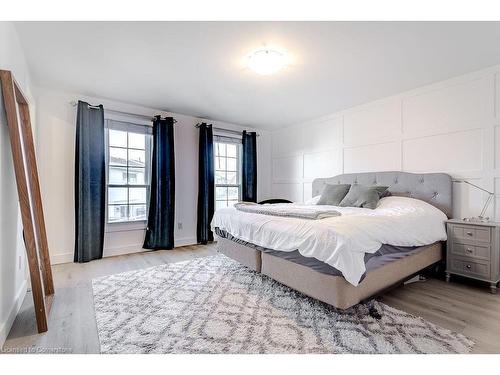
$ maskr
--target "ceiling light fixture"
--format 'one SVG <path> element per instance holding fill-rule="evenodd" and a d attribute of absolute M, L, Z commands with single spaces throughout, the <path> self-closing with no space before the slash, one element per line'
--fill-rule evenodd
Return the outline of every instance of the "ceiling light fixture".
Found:
<path fill-rule="evenodd" d="M 285 55 L 282 53 L 272 49 L 261 49 L 254 52 L 247 57 L 247 66 L 251 69 L 258 74 L 263 75 L 271 75 L 276 73 L 284 67 L 287 63 Z"/>

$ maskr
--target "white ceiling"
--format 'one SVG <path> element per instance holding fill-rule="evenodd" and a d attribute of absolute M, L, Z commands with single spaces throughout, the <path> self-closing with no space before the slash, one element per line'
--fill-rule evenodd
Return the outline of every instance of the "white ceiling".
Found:
<path fill-rule="evenodd" d="M 23 22 L 16 24 L 35 83 L 44 86 L 132 103 L 169 111 L 269 129 L 300 122 L 430 83 L 500 63 L 500 23 L 448 22 L 429 23 L 389 22 L 118 22 L 87 23 Z M 241 60 L 246 54 L 264 43 L 286 49 L 294 60 L 290 66 L 273 76 L 259 76 L 243 66 Z"/>

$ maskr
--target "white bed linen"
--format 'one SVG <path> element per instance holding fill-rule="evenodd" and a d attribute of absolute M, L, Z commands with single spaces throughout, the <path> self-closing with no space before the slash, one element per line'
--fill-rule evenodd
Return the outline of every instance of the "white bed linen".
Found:
<path fill-rule="evenodd" d="M 364 260 L 365 253 L 374 253 L 384 244 L 399 246 L 422 246 L 446 240 L 445 222 L 447 218 L 443 212 L 424 201 L 403 197 L 387 197 L 380 200 L 376 209 L 329 206 L 341 212 L 341 216 L 318 220 L 310 220 L 272 216 L 242 212 L 232 208 L 219 209 L 215 213 L 211 224 L 212 230 L 217 227 L 242 240 L 270 249 L 282 251 L 291 251 L 298 250 L 304 257 L 313 257 L 334 267 L 341 272 L 348 282 L 356 286 L 366 270 Z M 318 208 L 323 206 L 308 206 Z"/>

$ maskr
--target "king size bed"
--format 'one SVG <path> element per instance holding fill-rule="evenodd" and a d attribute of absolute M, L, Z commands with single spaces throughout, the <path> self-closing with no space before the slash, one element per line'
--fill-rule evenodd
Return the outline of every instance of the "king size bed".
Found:
<path fill-rule="evenodd" d="M 449 175 L 440 173 L 418 174 L 403 172 L 378 172 L 372 173 L 344 174 L 329 178 L 315 179 L 312 184 L 312 197 L 319 197 L 328 186 L 353 186 L 384 187 L 375 208 L 327 206 L 317 200 L 305 204 L 275 205 L 271 213 L 252 207 L 219 209 L 214 216 L 212 227 L 216 238 L 218 251 L 255 271 L 266 275 L 300 292 L 340 309 L 346 309 L 373 296 L 439 262 L 443 256 L 442 243 L 446 240 L 445 221 L 452 216 L 452 181 Z M 297 217 L 294 212 L 303 212 L 309 216 Z M 310 219 L 316 214 L 317 221 Z"/>

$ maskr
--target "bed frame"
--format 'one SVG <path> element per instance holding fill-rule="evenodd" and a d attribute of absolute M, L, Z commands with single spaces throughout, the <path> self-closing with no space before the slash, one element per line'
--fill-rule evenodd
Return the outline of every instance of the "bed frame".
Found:
<path fill-rule="evenodd" d="M 442 242 L 422 247 L 420 251 L 388 264 L 367 273 L 363 281 L 356 287 L 346 281 L 343 277 L 324 274 L 307 267 L 246 246 L 227 239 L 216 236 L 218 251 L 235 260 L 255 271 L 260 272 L 287 286 L 314 298 L 340 309 L 346 309 L 395 285 L 400 283 L 441 260 L 443 256 Z M 382 172 L 351 174 L 344 174 L 329 178 L 323 178 L 315 179 L 312 184 L 312 196 L 319 195 L 325 184 L 349 184 L 378 185 L 389 186 L 388 190 L 392 195 L 411 197 L 425 201 L 440 209 L 450 218 L 452 214 L 452 181 L 450 175 L 439 173 L 419 174 L 396 172 Z"/>

